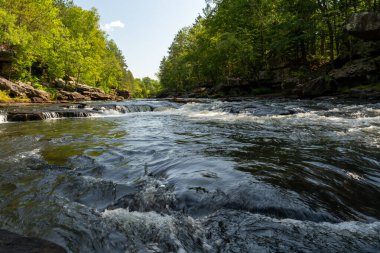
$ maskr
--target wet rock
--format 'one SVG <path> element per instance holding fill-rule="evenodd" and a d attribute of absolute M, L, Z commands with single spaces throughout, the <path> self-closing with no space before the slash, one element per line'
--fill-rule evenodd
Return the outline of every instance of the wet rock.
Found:
<path fill-rule="evenodd" d="M 176 198 L 174 192 L 174 187 L 171 185 L 169 185 L 161 179 L 157 178 L 150 174 L 148 174 L 137 183 L 134 187 L 135 190 L 132 191 L 123 197 L 119 199 L 113 204 L 106 208 L 112 210 L 122 208 L 126 209 L 127 208 L 131 211 L 149 212 L 150 211 L 158 211 L 162 213 L 166 213 L 175 208 L 176 204 Z"/>
<path fill-rule="evenodd" d="M 64 110 L 66 111 L 43 112 L 8 112 L 7 115 L 7 121 L 12 122 L 34 121 L 38 121 L 47 119 L 52 118 L 78 118 L 89 117 L 93 115 L 89 112 L 78 110 L 72 110 L 68 111 Z"/>
<path fill-rule="evenodd" d="M 297 112 L 293 110 L 289 110 L 279 113 L 279 115 L 284 116 L 297 114 Z"/>
<path fill-rule="evenodd" d="M 372 41 L 380 40 L 380 13 L 366 12 L 364 13 L 358 13 L 353 15 L 348 23 L 345 28 L 346 30 L 349 34 L 361 39 L 365 40 Z"/>
<path fill-rule="evenodd" d="M 44 118 L 43 113 L 39 112 L 8 112 L 7 115 L 7 121 L 12 122 L 31 121 L 36 121 L 43 120 Z"/>
<path fill-rule="evenodd" d="M 30 237 L 26 237 L 4 230 L 0 230 L 0 253 L 66 253 L 67 251 L 60 246 L 51 242 L 41 239 Z"/>
<path fill-rule="evenodd" d="M 49 93 L 36 89 L 32 86 L 29 84 L 27 84 L 20 82 L 15 83 L 8 80 L 2 77 L 0 77 L 0 90 L 5 90 L 10 92 L 10 96 L 13 97 L 27 98 L 41 102 L 46 102 L 50 101 Z"/>

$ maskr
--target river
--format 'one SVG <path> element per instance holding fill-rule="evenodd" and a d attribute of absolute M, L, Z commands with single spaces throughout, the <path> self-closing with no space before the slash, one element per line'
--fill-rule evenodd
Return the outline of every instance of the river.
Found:
<path fill-rule="evenodd" d="M 66 248 L 68 252 L 300 252 L 380 252 L 380 103 L 328 99 L 312 100 L 275 100 L 249 100 L 230 102 L 207 100 L 184 104 L 162 101 L 148 100 L 119 102 L 116 110 L 105 109 L 89 118 L 55 119 L 53 113 L 43 121 L 8 123 L 4 107 L 0 112 L 0 228 L 26 235 L 48 239 Z M 41 110 L 56 106 L 52 105 L 27 110 Z"/>

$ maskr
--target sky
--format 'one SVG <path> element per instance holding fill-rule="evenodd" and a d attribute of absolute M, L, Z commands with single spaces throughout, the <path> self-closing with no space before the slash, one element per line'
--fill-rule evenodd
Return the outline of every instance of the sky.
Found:
<path fill-rule="evenodd" d="M 167 51 L 173 40 L 175 35 L 181 28 L 193 24 L 198 15 L 202 14 L 202 10 L 205 6 L 205 0 L 74 0 L 75 4 L 86 9 L 96 8 L 100 16 L 100 22 L 102 29 L 106 31 L 110 38 L 114 40 L 122 51 L 125 57 L 127 64 L 135 77 L 141 78 L 146 76 L 157 79 L 156 75 L 162 58 L 167 55 Z"/>

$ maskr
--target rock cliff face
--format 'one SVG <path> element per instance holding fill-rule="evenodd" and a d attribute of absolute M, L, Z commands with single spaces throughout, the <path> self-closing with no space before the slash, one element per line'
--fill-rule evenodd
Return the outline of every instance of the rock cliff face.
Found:
<path fill-rule="evenodd" d="M 33 102 L 37 102 L 35 103 L 42 102 L 46 102 L 50 101 L 50 96 L 47 92 L 36 89 L 30 85 L 20 82 L 14 83 L 2 77 L 0 77 L 0 90 L 4 90 L 9 91 L 10 97 L 28 98 Z"/>
<path fill-rule="evenodd" d="M 380 13 L 367 12 L 365 13 L 358 13 L 353 16 L 348 23 L 345 28 L 346 30 L 349 34 L 362 39 L 364 40 L 375 41 L 380 40 Z"/>
<path fill-rule="evenodd" d="M 59 79 L 49 86 L 55 88 L 58 92 L 56 95 L 56 100 L 62 102 L 72 102 L 95 101 L 102 101 L 115 100 L 120 101 L 130 97 L 128 91 L 119 91 L 117 90 L 110 94 L 106 94 L 102 89 L 82 84 L 75 84 L 74 80 L 66 83 L 63 79 Z M 6 79 L 0 76 L 0 90 L 6 91 L 11 98 L 16 98 L 27 99 L 34 103 L 44 103 L 52 101 L 51 95 L 47 92 L 41 90 L 35 89 L 32 85 L 19 82 L 13 82 Z"/>

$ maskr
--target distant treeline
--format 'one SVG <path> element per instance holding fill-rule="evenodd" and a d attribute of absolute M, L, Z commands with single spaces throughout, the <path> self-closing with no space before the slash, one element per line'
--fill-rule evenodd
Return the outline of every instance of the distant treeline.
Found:
<path fill-rule="evenodd" d="M 2 74 L 8 78 L 34 82 L 48 83 L 58 78 L 73 77 L 79 82 L 94 86 L 101 87 L 105 90 L 112 88 L 131 90 L 134 79 L 132 74 L 128 69 L 124 57 L 114 41 L 108 39 L 106 34 L 101 29 L 99 23 L 99 16 L 96 9 L 85 10 L 77 6 L 70 0 L 0 0 L 0 49 L 2 56 L 0 60 Z M 5 58 L 7 52 L 10 59 Z"/>
<path fill-rule="evenodd" d="M 203 15 L 198 17 L 195 23 L 190 27 L 186 27 L 179 31 L 169 49 L 168 56 L 162 60 L 159 75 L 162 86 L 168 91 L 183 91 L 192 90 L 197 87 L 215 85 L 228 79 L 253 80 L 259 80 L 261 70 L 285 66 L 297 66 L 312 70 L 332 63 L 338 56 L 348 51 L 349 41 L 343 28 L 353 13 L 380 10 L 379 2 L 375 0 L 208 0 Z"/>

